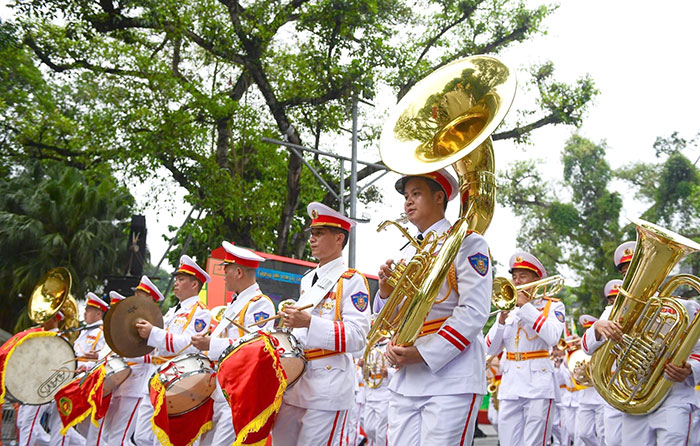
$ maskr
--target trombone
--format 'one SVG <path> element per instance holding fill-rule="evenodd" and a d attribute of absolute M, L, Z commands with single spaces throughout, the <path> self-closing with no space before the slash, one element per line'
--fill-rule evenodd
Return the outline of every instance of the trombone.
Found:
<path fill-rule="evenodd" d="M 528 299 L 532 300 L 555 295 L 563 289 L 564 283 L 564 278 L 560 275 L 556 275 L 533 282 L 517 286 L 515 286 L 511 280 L 505 277 L 496 277 L 493 282 L 492 295 L 492 305 L 497 309 L 489 314 L 489 317 L 501 312 L 502 311 L 509 311 L 516 307 L 517 299 L 518 292 L 524 292 L 528 295 Z"/>

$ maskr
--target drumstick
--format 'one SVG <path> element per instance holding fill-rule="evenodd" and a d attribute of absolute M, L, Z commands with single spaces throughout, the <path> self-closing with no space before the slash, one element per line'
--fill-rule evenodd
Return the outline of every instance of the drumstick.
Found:
<path fill-rule="evenodd" d="M 251 333 L 250 332 L 246 327 L 227 317 L 224 317 L 235 326 L 246 333 L 247 334 Z"/>
<path fill-rule="evenodd" d="M 274 320 L 278 319 L 281 317 L 281 313 L 278 313 L 277 315 L 261 320 L 249 326 L 249 328 L 253 327 L 257 325 L 261 324 Z M 298 308 L 299 311 L 305 310 L 314 306 L 313 304 L 309 304 L 302 307 Z"/>

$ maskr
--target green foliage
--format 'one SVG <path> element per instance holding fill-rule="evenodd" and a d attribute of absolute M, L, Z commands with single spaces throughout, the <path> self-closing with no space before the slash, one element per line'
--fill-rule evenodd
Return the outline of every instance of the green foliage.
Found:
<path fill-rule="evenodd" d="M 3 328 L 11 327 L 14 319 L 26 310 L 26 300 L 44 273 L 53 267 L 64 266 L 70 270 L 73 278 L 72 294 L 81 300 L 86 292 L 102 284 L 105 275 L 112 274 L 126 262 L 127 221 L 131 215 L 132 197 L 122 188 L 118 187 L 109 176 L 96 181 L 89 180 L 76 169 L 49 162 L 44 165 L 33 161 L 0 179 L 0 244 L 3 254 L 0 258 L 0 305 L 3 315 L 0 323 Z"/>

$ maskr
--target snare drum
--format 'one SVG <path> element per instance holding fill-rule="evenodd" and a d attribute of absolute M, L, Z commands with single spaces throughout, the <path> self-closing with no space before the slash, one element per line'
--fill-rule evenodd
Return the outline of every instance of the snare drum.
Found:
<path fill-rule="evenodd" d="M 5 368 L 5 385 L 9 397 L 24 404 L 33 405 L 40 405 L 53 401 L 54 395 L 74 378 L 77 364 L 73 348 L 66 340 L 59 336 L 28 338 L 18 345 L 7 360 Z"/>
<path fill-rule="evenodd" d="M 306 361 L 303 349 L 297 340 L 286 327 L 285 328 L 268 331 L 266 332 L 277 341 L 277 349 L 280 353 L 280 362 L 284 370 L 287 377 L 287 387 L 292 386 L 300 378 L 306 367 Z M 224 351 L 219 359 L 220 364 L 229 354 L 235 354 L 234 351 L 241 345 L 261 337 L 256 331 L 241 338 L 230 346 Z"/>
<path fill-rule="evenodd" d="M 105 365 L 105 375 L 103 383 L 103 396 L 106 396 L 110 394 L 129 377 L 131 373 L 131 369 L 124 359 L 118 356 L 113 355 L 106 358 Z"/>
<path fill-rule="evenodd" d="M 161 382 L 166 389 L 166 398 L 168 415 L 173 416 L 184 414 L 204 404 L 216 388 L 216 380 L 212 362 L 206 357 L 200 354 L 191 353 L 179 356 L 161 365 L 157 372 Z"/>

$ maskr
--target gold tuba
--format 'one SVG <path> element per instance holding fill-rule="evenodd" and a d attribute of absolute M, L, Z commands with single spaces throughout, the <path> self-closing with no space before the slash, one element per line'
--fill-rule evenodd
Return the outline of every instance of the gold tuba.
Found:
<path fill-rule="evenodd" d="M 620 343 L 609 340 L 593 353 L 591 361 L 591 377 L 593 384 L 604 399 L 616 409 L 633 414 L 648 413 L 660 405 L 673 383 L 664 377 L 664 365 L 669 362 L 678 365 L 686 360 L 700 336 L 700 317 L 690 322 L 688 313 L 680 301 L 670 296 L 677 287 L 687 284 L 700 293 L 700 279 L 691 275 L 682 274 L 672 277 L 659 289 L 661 285 L 675 266 L 685 255 L 700 250 L 700 244 L 653 224 L 638 219 L 633 221 L 637 230 L 637 243 L 635 252 L 610 316 L 610 320 L 619 323 L 622 328 L 623 337 Z"/>
<path fill-rule="evenodd" d="M 387 280 L 395 287 L 368 334 L 364 360 L 381 337 L 389 337 L 395 345 L 413 345 L 455 258 L 463 240 L 471 230 L 482 234 L 489 225 L 492 217 L 495 199 L 494 156 L 490 136 L 506 115 L 515 95 L 516 81 L 512 70 L 496 58 L 485 56 L 473 56 L 450 63 L 432 73 L 409 91 L 392 112 L 382 131 L 379 149 L 383 162 L 393 170 L 406 175 L 420 175 L 451 165 L 455 168 L 459 183 L 460 217 L 447 235 L 439 237 L 431 230 L 420 244 L 395 222 L 389 221 L 380 224 L 378 232 L 391 223 L 399 228 L 416 248 L 416 255 L 406 264 L 396 265 Z"/>
<path fill-rule="evenodd" d="M 70 293 L 72 282 L 72 277 L 68 269 L 64 267 L 57 267 L 50 270 L 46 273 L 35 287 L 30 297 L 28 304 L 28 313 L 31 320 L 37 324 L 41 324 L 49 320 L 53 317 L 61 310 L 64 314 L 64 319 L 61 323 L 60 330 L 67 330 L 74 329 L 80 326 L 78 305 L 75 299 Z M 75 341 L 80 332 L 72 331 L 66 334 L 71 342 Z"/>

